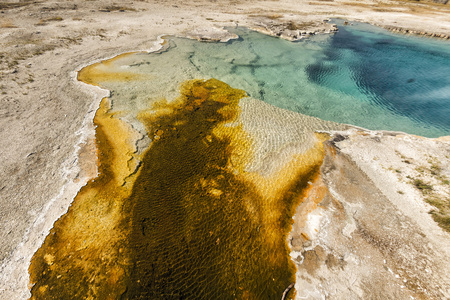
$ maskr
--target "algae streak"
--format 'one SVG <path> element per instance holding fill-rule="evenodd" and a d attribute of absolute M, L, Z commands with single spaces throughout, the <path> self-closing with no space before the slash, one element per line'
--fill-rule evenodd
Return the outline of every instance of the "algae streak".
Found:
<path fill-rule="evenodd" d="M 130 265 L 128 258 L 126 240 L 130 232 L 129 219 L 123 209 L 124 202 L 131 193 L 133 178 L 128 176 L 134 172 L 136 165 L 136 159 L 133 154 L 134 150 L 129 141 L 134 139 L 133 134 L 128 125 L 116 118 L 109 111 L 108 99 L 103 99 L 94 121 L 96 127 L 96 141 L 98 150 L 99 164 L 98 169 L 99 175 L 80 190 L 67 213 L 58 220 L 43 244 L 33 257 L 29 270 L 30 275 L 32 299 L 115 299 L 126 290 L 123 280 Z"/>
<path fill-rule="evenodd" d="M 291 228 L 293 212 L 308 189 L 308 182 L 316 179 L 323 155 L 320 137 L 315 147 L 306 153 L 297 155 L 276 174 L 267 178 L 245 171 L 245 166 L 252 158 L 251 138 L 239 121 L 240 108 L 238 104 L 246 95 L 245 91 L 234 89 L 216 79 L 187 81 L 182 87 L 180 99 L 172 103 L 160 102 L 139 116 L 153 141 L 141 159 L 142 163 L 138 172 L 130 177 L 129 160 L 135 158 L 126 146 L 124 131 L 116 130 L 124 124 L 106 111 L 99 110 L 98 115 L 107 115 L 111 128 L 97 126 L 97 140 L 100 156 L 100 177 L 82 189 L 67 214 L 61 218 L 33 259 L 30 269 L 33 299 L 280 299 L 284 291 L 295 279 L 295 267 L 290 258 L 286 239 Z"/>

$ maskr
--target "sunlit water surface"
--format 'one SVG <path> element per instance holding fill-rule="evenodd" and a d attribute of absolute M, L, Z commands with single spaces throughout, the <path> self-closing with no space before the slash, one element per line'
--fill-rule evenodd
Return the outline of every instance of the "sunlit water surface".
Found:
<path fill-rule="evenodd" d="M 142 109 L 147 106 L 149 98 L 164 98 L 171 99 L 176 95 L 179 84 L 185 80 L 196 78 L 216 78 L 229 84 L 233 87 L 243 89 L 251 96 L 279 107 L 327 120 L 355 125 L 371 129 L 400 131 L 430 137 L 450 135 L 450 42 L 431 39 L 398 35 L 370 25 L 357 23 L 344 27 L 341 20 L 333 20 L 339 25 L 339 32 L 330 36 L 321 35 L 301 42 L 290 42 L 241 28 L 228 29 L 239 35 L 239 39 L 223 43 L 211 43 L 179 38 L 169 38 L 169 49 L 160 53 L 138 53 L 115 61 L 116 67 L 137 73 L 150 74 L 151 78 L 136 85 L 125 83 L 120 84 L 108 82 L 103 84 L 118 92 L 111 98 L 115 101 L 113 108 L 119 110 Z"/>

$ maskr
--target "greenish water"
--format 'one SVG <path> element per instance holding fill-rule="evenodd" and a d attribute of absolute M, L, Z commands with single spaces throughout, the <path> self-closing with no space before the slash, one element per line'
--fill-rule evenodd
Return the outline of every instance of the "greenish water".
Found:
<path fill-rule="evenodd" d="M 180 83 L 191 78 L 216 78 L 236 88 L 244 89 L 250 96 L 282 108 L 327 120 L 355 125 L 367 128 L 399 131 L 431 137 L 450 135 L 450 42 L 423 38 L 395 35 L 387 31 L 370 25 L 357 23 L 351 26 L 343 26 L 339 20 L 335 20 L 339 25 L 339 32 L 330 36 L 323 35 L 295 43 L 268 36 L 242 28 L 228 29 L 239 35 L 239 39 L 224 43 L 209 43 L 180 38 L 169 38 L 170 48 L 163 53 L 136 54 L 115 62 L 132 72 L 152 74 L 155 78 L 137 86 L 126 83 L 120 89 L 116 86 L 110 88 L 121 92 L 124 97 L 113 97 L 117 102 L 114 109 L 143 109 L 148 103 L 148 95 L 170 99 L 175 95 Z"/>

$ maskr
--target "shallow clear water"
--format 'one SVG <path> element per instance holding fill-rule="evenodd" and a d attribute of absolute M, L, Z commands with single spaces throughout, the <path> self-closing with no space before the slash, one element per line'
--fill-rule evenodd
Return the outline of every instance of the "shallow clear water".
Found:
<path fill-rule="evenodd" d="M 228 29 L 239 35 L 239 39 L 224 43 L 208 43 L 180 38 L 170 38 L 170 48 L 162 53 L 136 54 L 116 61 L 117 66 L 133 72 L 151 74 L 151 80 L 134 84 L 124 83 L 110 87 L 116 91 L 114 108 L 119 110 L 142 109 L 148 104 L 149 98 L 159 99 L 164 98 L 171 99 L 177 92 L 178 86 L 182 81 L 195 78 L 216 78 L 229 84 L 233 87 L 243 89 L 251 96 L 279 107 L 328 120 L 355 125 L 371 129 L 401 131 L 431 137 L 450 135 L 450 42 L 431 39 L 396 35 L 371 25 L 355 23 L 351 26 L 343 26 L 341 20 L 333 20 L 339 25 L 339 32 L 331 36 L 320 35 L 307 40 L 294 43 L 241 28 Z"/>

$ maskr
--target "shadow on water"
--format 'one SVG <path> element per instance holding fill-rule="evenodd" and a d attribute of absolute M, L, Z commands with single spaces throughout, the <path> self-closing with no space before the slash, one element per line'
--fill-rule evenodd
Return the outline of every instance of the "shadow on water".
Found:
<path fill-rule="evenodd" d="M 234 152 L 232 139 L 242 139 L 241 144 L 249 144 L 245 134 L 240 127 L 229 127 L 225 135 L 220 134 L 222 124 L 235 120 L 238 114 L 238 100 L 245 95 L 242 91 L 232 89 L 217 80 L 194 81 L 191 86 L 183 88 L 185 100 L 170 107 L 169 113 L 155 116 L 146 122 L 157 138 L 145 156 L 143 166 L 135 185 L 129 203 L 135 203 L 132 216 L 133 227 L 130 243 L 134 265 L 126 298 L 159 299 L 277 299 L 294 279 L 295 269 L 289 257 L 286 239 L 295 198 L 305 187 L 306 181 L 302 180 L 287 189 L 280 197 L 280 209 L 286 210 L 284 215 L 273 224 L 267 223 L 267 212 L 263 210 L 263 197 L 251 182 L 245 180 L 237 171 L 238 163 L 232 163 L 232 156 Z M 279 235 L 275 241 L 268 238 L 267 230 L 279 230 Z"/>
<path fill-rule="evenodd" d="M 130 150 L 121 146 L 128 137 L 119 131 L 121 121 L 108 112 L 108 106 L 102 106 L 96 118 L 97 130 L 97 143 L 100 155 L 100 176 L 83 188 L 66 214 L 58 220 L 42 246 L 33 258 L 30 270 L 32 299 L 79 299 L 84 298 L 107 299 L 279 299 L 285 290 L 295 279 L 295 266 L 290 258 L 287 240 L 296 207 L 318 174 L 323 154 L 320 150 L 316 159 L 299 168 L 287 168 L 281 172 L 294 180 L 278 181 L 276 191 L 264 189 L 259 181 L 246 176 L 244 166 L 251 155 L 251 140 L 238 121 L 240 110 L 238 103 L 247 94 L 215 79 L 189 81 L 183 85 L 179 100 L 168 104 L 164 101 L 157 103 L 149 110 L 141 113 L 140 117 L 153 141 L 142 159 L 142 164 L 136 176 L 132 168 L 128 168 Z M 290 299 L 296 291 L 292 290 L 286 299 Z"/>

